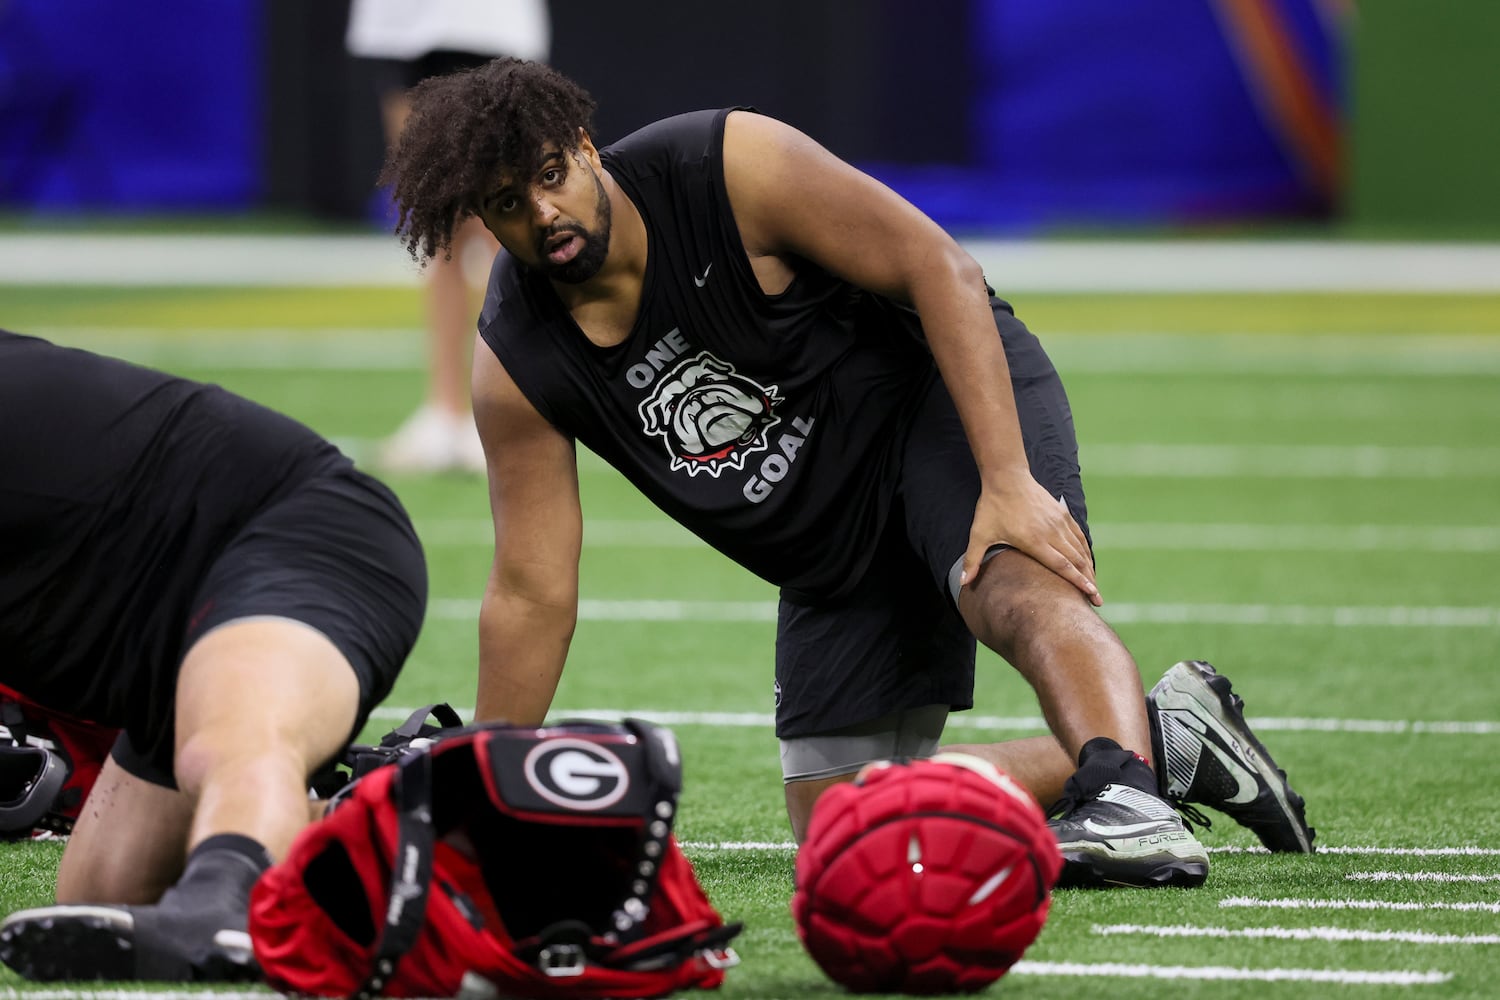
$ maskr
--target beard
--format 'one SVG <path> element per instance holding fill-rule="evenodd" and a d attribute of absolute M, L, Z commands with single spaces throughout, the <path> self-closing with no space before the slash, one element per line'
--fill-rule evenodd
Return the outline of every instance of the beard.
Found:
<path fill-rule="evenodd" d="M 600 271 L 607 257 L 612 229 L 612 211 L 606 189 L 598 177 L 594 176 L 597 194 L 595 228 L 591 230 L 577 223 L 558 224 L 542 235 L 541 245 L 561 234 L 571 234 L 582 238 L 584 245 L 573 258 L 559 265 L 554 265 L 542 254 L 541 270 L 551 280 L 569 284 L 579 284 L 589 281 Z"/>

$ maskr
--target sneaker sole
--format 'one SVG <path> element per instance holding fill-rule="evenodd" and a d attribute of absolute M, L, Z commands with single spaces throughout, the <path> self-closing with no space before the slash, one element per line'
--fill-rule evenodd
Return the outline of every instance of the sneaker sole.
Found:
<path fill-rule="evenodd" d="M 143 975 L 136 951 L 134 918 L 128 911 L 106 906 L 62 905 L 13 913 L 0 927 L 0 961 L 31 981 L 129 981 L 147 979 L 174 982 L 255 982 L 261 977 L 252 957 L 248 935 L 223 930 L 214 940 L 218 951 L 197 968 L 175 959 L 158 960 L 150 975 Z"/>
<path fill-rule="evenodd" d="M 1271 792 L 1291 837 L 1263 833 L 1255 827 L 1250 828 L 1270 851 L 1292 853 L 1313 853 L 1314 831 L 1305 820 L 1305 801 L 1291 787 L 1283 771 L 1250 729 L 1241 710 L 1242 700 L 1233 694 L 1231 682 L 1204 661 L 1184 661 L 1173 666 L 1151 691 L 1149 698 L 1153 705 L 1175 708 L 1181 707 L 1181 699 L 1190 700 L 1203 708 L 1218 724 L 1238 741 L 1256 751 L 1250 767 Z M 1166 698 L 1169 693 L 1176 695 L 1176 699 Z"/>
<path fill-rule="evenodd" d="M 1153 888 L 1171 887 L 1190 888 L 1201 886 L 1206 881 L 1209 865 L 1207 855 L 1160 853 L 1144 857 L 1125 857 L 1065 845 L 1060 848 L 1064 863 L 1056 888 L 1108 888 L 1112 887 Z"/>
<path fill-rule="evenodd" d="M 103 907 L 75 906 L 55 906 L 40 910 L 21 911 L 10 916 L 0 928 L 0 960 L 28 980 L 39 981 L 132 980 L 136 978 L 133 939 L 133 918 L 124 911 Z"/>

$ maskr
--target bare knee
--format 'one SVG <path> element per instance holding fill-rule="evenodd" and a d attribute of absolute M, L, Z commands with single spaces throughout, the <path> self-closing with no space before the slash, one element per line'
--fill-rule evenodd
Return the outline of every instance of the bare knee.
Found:
<path fill-rule="evenodd" d="M 1013 664 L 1029 658 L 1027 654 L 1063 641 L 1115 642 L 1114 634 L 1075 588 L 1021 552 L 1006 551 L 989 563 L 974 586 L 960 594 L 960 612 L 975 638 Z"/>
<path fill-rule="evenodd" d="M 249 739 L 245 734 L 203 729 L 181 740 L 174 757 L 174 775 L 180 788 L 195 799 L 208 782 L 224 775 L 264 774 L 278 780 L 300 783 L 305 781 L 312 768 L 291 742 L 271 732 Z"/>

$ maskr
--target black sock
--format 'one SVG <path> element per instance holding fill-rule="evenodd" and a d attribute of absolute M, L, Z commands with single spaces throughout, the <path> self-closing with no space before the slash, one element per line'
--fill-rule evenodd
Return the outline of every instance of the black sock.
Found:
<path fill-rule="evenodd" d="M 225 908 L 237 913 L 247 908 L 250 891 L 257 879 L 271 865 L 272 860 L 266 848 L 253 838 L 238 834 L 220 834 L 211 836 L 198 844 L 188 856 L 182 876 L 162 897 L 161 903 L 198 909 L 205 907 L 216 909 Z"/>
<path fill-rule="evenodd" d="M 1074 777 L 1080 786 L 1092 793 L 1111 783 L 1124 784 L 1153 795 L 1159 794 L 1157 778 L 1149 764 L 1136 753 L 1124 749 L 1115 741 L 1107 737 L 1097 737 L 1085 743 L 1079 754 L 1079 769 Z"/>
<path fill-rule="evenodd" d="M 185 872 L 193 867 L 196 859 L 213 855 L 219 852 L 241 856 L 255 871 L 257 876 L 272 865 L 272 859 L 267 849 L 259 842 L 253 838 L 242 834 L 226 833 L 211 836 L 199 843 L 189 855 L 185 867 Z"/>
<path fill-rule="evenodd" d="M 264 846 L 252 838 L 237 834 L 222 834 L 209 837 L 197 845 L 188 856 L 181 878 L 164 892 L 156 906 L 132 907 L 136 978 L 185 981 L 201 977 L 211 965 L 217 970 L 207 978 L 225 978 L 224 969 L 234 969 L 236 979 L 245 967 L 241 961 L 213 966 L 222 949 L 217 937 L 223 931 L 247 931 L 250 890 L 272 861 Z"/>

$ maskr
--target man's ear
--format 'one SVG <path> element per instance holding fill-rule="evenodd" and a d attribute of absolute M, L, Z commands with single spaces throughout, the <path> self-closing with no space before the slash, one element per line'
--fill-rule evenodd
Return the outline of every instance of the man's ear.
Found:
<path fill-rule="evenodd" d="M 578 134 L 579 150 L 596 166 L 600 166 L 598 152 L 592 141 L 588 131 L 583 127 L 579 127 Z"/>

